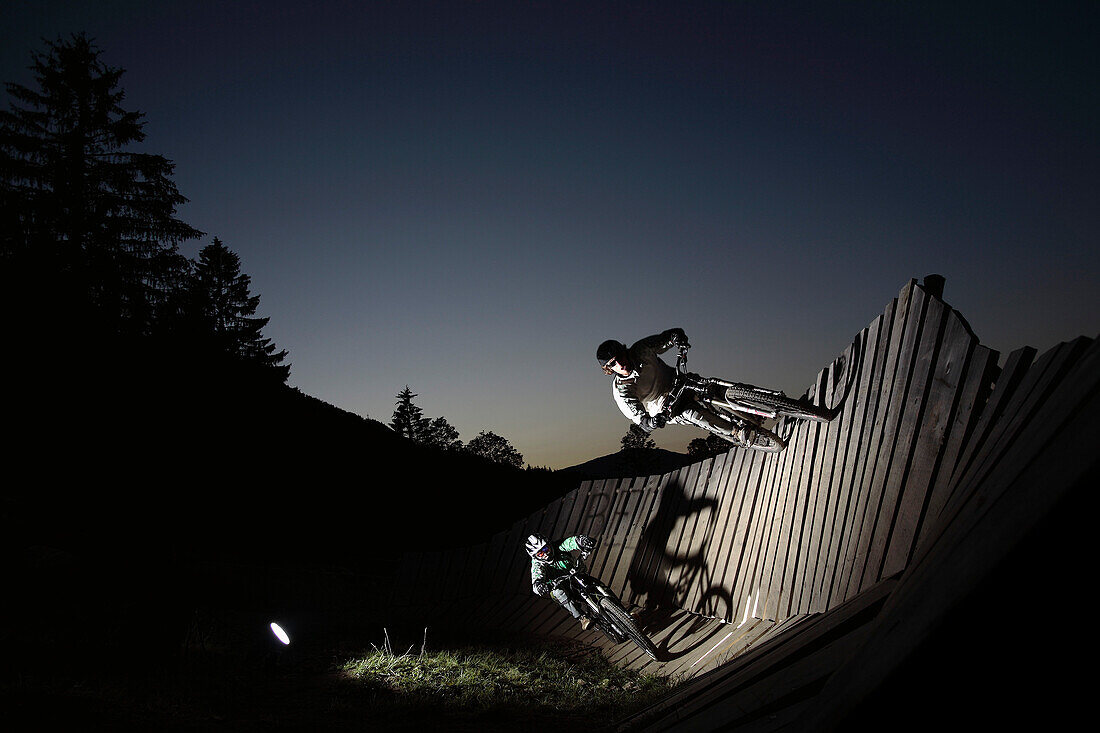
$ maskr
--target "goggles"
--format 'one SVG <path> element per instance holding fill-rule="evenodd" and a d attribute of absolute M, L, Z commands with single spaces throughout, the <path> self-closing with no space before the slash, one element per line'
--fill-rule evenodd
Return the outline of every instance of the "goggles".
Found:
<path fill-rule="evenodd" d="M 546 545 L 541 548 L 535 553 L 535 557 L 542 560 L 545 560 L 550 558 L 552 551 L 549 545 Z"/>

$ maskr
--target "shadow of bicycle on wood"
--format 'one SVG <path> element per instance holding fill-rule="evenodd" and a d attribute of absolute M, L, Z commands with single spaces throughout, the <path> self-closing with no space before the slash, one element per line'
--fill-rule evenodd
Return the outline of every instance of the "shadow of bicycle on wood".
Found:
<path fill-rule="evenodd" d="M 663 488 L 657 509 L 643 530 L 629 566 L 624 600 L 641 608 L 635 613 L 640 626 L 651 639 L 656 636 L 665 637 L 657 644 L 661 661 L 667 662 L 689 654 L 708 641 L 723 626 L 714 619 L 728 620 L 733 608 L 730 591 L 722 586 L 719 577 L 707 561 L 708 548 L 716 533 L 718 516 L 718 498 L 704 492 L 688 492 L 679 481 L 671 481 Z"/>

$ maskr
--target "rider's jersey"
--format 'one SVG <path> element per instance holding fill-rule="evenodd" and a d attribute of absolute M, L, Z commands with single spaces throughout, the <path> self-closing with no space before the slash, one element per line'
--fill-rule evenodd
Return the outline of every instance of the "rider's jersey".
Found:
<path fill-rule="evenodd" d="M 557 550 L 555 558 L 549 561 L 541 561 L 532 557 L 531 575 L 532 579 L 532 590 L 541 581 L 548 582 L 567 573 L 570 569 L 583 567 L 569 553 L 580 549 L 577 541 L 579 535 L 566 538 L 556 545 Z"/>
<path fill-rule="evenodd" d="M 676 372 L 673 368 L 660 359 L 659 355 L 670 349 L 683 333 L 682 329 L 670 329 L 661 333 L 641 339 L 629 348 L 629 361 L 634 368 L 630 375 L 624 377 L 616 375 L 612 382 L 613 399 L 625 416 L 635 424 L 640 424 L 644 416 L 657 414 L 663 406 L 663 399 L 671 390 Z"/>

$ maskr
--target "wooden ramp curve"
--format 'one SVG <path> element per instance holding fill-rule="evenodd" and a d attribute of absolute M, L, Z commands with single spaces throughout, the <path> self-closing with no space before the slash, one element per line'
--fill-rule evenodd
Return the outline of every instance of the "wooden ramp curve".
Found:
<path fill-rule="evenodd" d="M 669 701 L 623 726 L 709 730 L 726 724 L 735 709 L 744 729 L 776 730 L 813 719 L 811 730 L 825 730 L 851 714 L 877 685 L 870 669 L 887 672 L 920 645 L 944 613 L 994 568 L 1017 540 L 1096 469 L 1098 350 L 1094 340 L 1080 337 L 1038 357 L 1030 347 L 1017 350 L 998 366 L 999 354 L 979 344 L 965 319 L 942 300 L 935 280 L 926 286 L 912 280 L 814 381 L 807 395 L 838 413 L 830 423 L 779 423 L 789 448 L 775 455 L 735 450 L 664 475 L 589 481 L 483 544 L 459 551 L 407 555 L 400 576 L 412 580 L 394 591 L 395 606 L 450 609 L 456 622 L 533 634 L 580 636 L 580 629 L 556 603 L 533 597 L 523 539 L 532 531 L 559 538 L 583 532 L 601 539 L 588 567 L 638 610 L 643 626 L 665 653 L 660 666 L 636 650 L 591 638 L 619 662 L 697 678 Z M 781 676 L 761 675 L 761 664 Z"/>

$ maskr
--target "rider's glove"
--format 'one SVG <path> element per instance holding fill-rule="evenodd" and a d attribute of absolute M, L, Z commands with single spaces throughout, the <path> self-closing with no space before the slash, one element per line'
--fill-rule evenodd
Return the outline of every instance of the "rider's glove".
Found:
<path fill-rule="evenodd" d="M 666 423 L 665 415 L 659 414 L 658 415 L 652 416 L 648 415 L 642 416 L 640 426 L 650 432 L 656 429 L 663 428 Z"/>
<path fill-rule="evenodd" d="M 674 346 L 680 346 L 686 348 L 691 348 L 687 337 L 683 329 L 677 328 L 671 329 L 672 335 L 672 342 Z"/>
<path fill-rule="evenodd" d="M 596 540 L 585 535 L 577 535 L 577 546 L 584 552 L 590 552 L 595 548 L 597 543 Z"/>
<path fill-rule="evenodd" d="M 534 584 L 534 591 L 537 595 L 542 596 L 546 595 L 549 591 L 550 587 L 548 583 L 544 581 L 540 581 Z"/>

